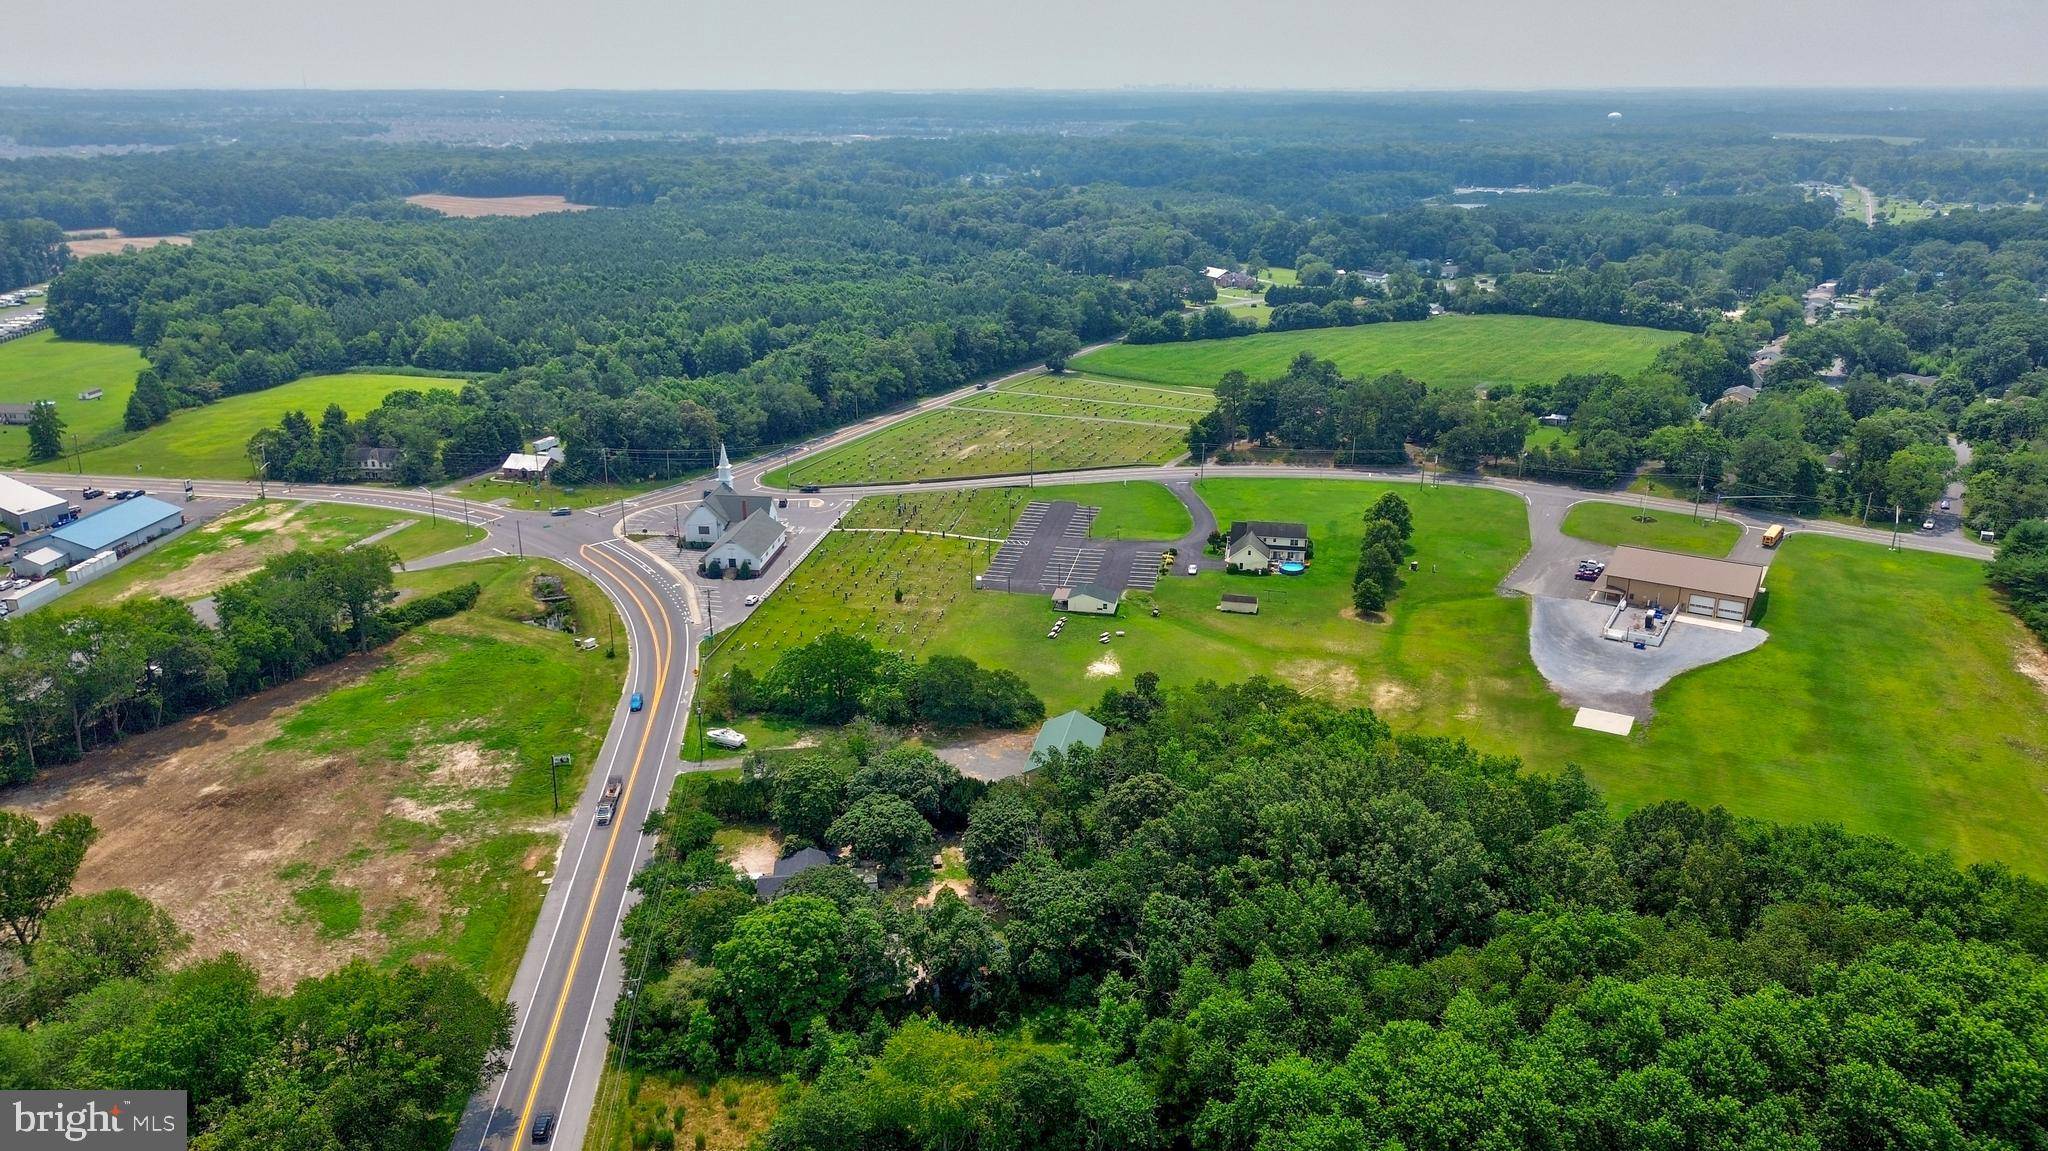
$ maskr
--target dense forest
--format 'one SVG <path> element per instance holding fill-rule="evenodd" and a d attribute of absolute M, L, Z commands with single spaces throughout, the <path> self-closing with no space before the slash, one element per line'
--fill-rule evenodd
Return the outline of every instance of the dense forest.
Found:
<path fill-rule="evenodd" d="M 709 1074 L 726 1068 L 794 1074 L 801 1082 L 764 1140 L 770 1149 L 883 1148 L 2035 1147 L 2048 1137 L 2048 1045 L 2038 1024 L 2048 1008 L 2048 889 L 1996 866 L 1958 867 L 1832 827 L 1778 827 L 1673 802 L 1615 816 L 1577 773 L 1481 755 L 1454 739 L 1398 737 L 1368 711 L 1336 709 L 1265 681 L 1162 693 L 1147 674 L 1092 709 L 1112 733 L 1098 752 L 1077 746 L 983 792 L 933 755 L 858 724 L 829 747 L 749 765 L 738 782 L 685 783 L 658 821 L 663 841 L 625 928 L 637 995 L 621 999 L 611 1027 L 629 1065 Z M 766 818 L 790 841 L 846 847 L 881 870 L 879 892 L 846 867 L 812 868 L 763 905 L 711 846 L 721 821 Z M 932 836 L 958 831 L 975 888 L 969 900 L 942 886 L 923 900 Z"/>

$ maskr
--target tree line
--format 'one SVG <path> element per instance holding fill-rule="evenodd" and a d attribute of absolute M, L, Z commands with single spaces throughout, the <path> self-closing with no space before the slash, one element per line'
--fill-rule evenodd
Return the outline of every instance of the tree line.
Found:
<path fill-rule="evenodd" d="M 163 596 L 137 597 L 109 606 L 66 611 L 56 607 L 0 621 L 0 768 L 6 782 L 19 782 L 56 763 L 74 760 L 93 749 L 297 678 L 320 666 L 387 641 L 406 629 L 472 607 L 481 590 L 474 582 L 392 607 L 394 552 L 375 545 L 347 550 L 309 548 L 273 556 L 257 571 L 220 589 L 215 598 L 218 627 L 202 624 L 185 604 Z"/>
<path fill-rule="evenodd" d="M 1014 671 L 984 668 L 965 656 L 935 655 L 921 662 L 860 637 L 835 630 L 780 654 L 764 675 L 741 666 L 703 686 L 704 708 L 716 718 L 762 713 L 815 725 L 843 725 L 859 717 L 890 726 L 956 730 L 978 727 L 1016 730 L 1044 719 L 1044 704 Z"/>

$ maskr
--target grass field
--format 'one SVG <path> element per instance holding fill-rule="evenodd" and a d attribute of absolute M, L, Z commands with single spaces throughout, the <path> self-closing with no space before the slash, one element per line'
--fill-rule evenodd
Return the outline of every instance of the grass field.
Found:
<path fill-rule="evenodd" d="M 1525 508 L 1506 493 L 1341 481 L 1215 478 L 1197 485 L 1219 518 L 1302 519 L 1325 558 L 1300 577 L 1168 577 L 1154 594 L 1132 593 L 1115 625 L 1128 634 L 1100 646 L 1093 621 L 1053 641 L 1043 637 L 1054 615 L 1042 597 L 969 591 L 992 546 L 923 536 L 834 534 L 707 664 L 713 676 L 740 662 L 764 669 L 782 649 L 839 627 L 920 656 L 952 652 L 1019 672 L 1055 711 L 1092 704 L 1104 689 L 1151 669 L 1169 684 L 1267 674 L 1326 698 L 1371 706 L 1399 730 L 1456 735 L 1487 751 L 1519 755 L 1538 771 L 1578 762 L 1621 809 L 1671 797 L 1725 806 L 1738 813 L 1791 821 L 1829 820 L 1970 860 L 1999 858 L 2037 876 L 2048 871 L 2048 657 L 1994 601 L 1977 562 L 1795 533 L 1773 560 L 1768 643 L 1753 653 L 1682 676 L 1658 694 L 1654 719 L 1625 740 L 1576 729 L 1528 659 L 1528 602 L 1497 594 L 1495 586 L 1528 547 Z M 1349 565 L 1362 509 L 1383 490 L 1399 490 L 1415 509 L 1417 573 L 1406 573 L 1386 624 L 1363 624 L 1349 617 Z M 1263 612 L 1249 618 L 1215 611 L 1222 590 L 1256 593 Z M 2019 670 L 2022 656 L 2033 659 L 2039 683 Z"/>
<path fill-rule="evenodd" d="M 1057 471 L 1171 461 L 1184 453 L 1187 425 L 1213 407 L 1213 397 L 1197 389 L 1151 386 L 1079 376 L 1037 375 L 1007 382 L 996 389 L 973 392 L 952 404 L 920 414 L 816 456 L 767 474 L 768 483 L 825 485 Z"/>
<path fill-rule="evenodd" d="M 45 331 L 0 344 L 0 402 L 21 403 L 55 399 L 59 415 L 65 422 L 66 448 L 87 447 L 122 430 L 125 410 L 138 373 L 146 364 L 138 349 L 125 345 L 61 340 L 53 332 Z M 0 427 L 0 466 L 17 467 L 27 464 L 27 428 L 20 426 Z M 78 401 L 78 393 L 93 388 L 104 389 L 103 399 Z"/>
<path fill-rule="evenodd" d="M 183 600 L 197 599 L 257 569 L 267 558 L 300 547 L 345 546 L 409 520 L 411 524 L 378 542 L 408 561 L 482 539 L 485 530 L 442 518 L 439 522 L 388 509 L 277 500 L 257 501 L 229 512 L 133 559 L 105 576 L 72 589 L 57 602 L 59 610 L 112 603 L 139 595 L 166 595 Z"/>
<path fill-rule="evenodd" d="M 1740 538 L 1741 528 L 1732 522 L 1659 509 L 1641 510 L 1636 506 L 1600 501 L 1584 501 L 1571 506 L 1560 528 L 1567 535 L 1607 545 L 1627 545 L 1725 558 Z"/>
<path fill-rule="evenodd" d="M 316 423 L 329 403 L 338 403 L 352 416 L 361 416 L 394 390 L 454 387 L 458 383 L 436 378 L 400 375 L 342 374 L 304 378 L 261 391 L 230 396 L 202 407 L 175 412 L 167 422 L 120 442 L 84 452 L 81 466 L 86 473 L 131 473 L 182 478 L 253 479 L 255 468 L 246 451 L 247 441 L 257 430 L 276 425 L 288 410 L 302 410 Z M 37 466 L 44 470 L 70 470 L 74 462 L 68 459 Z"/>
<path fill-rule="evenodd" d="M 449 490 L 453 494 L 476 502 L 489 503 L 503 500 L 508 507 L 530 510 L 559 507 L 583 509 L 612 504 L 673 485 L 675 480 L 648 481 L 635 484 L 593 484 L 561 486 L 549 480 L 537 484 L 483 477 L 465 482 Z"/>
<path fill-rule="evenodd" d="M 1346 376 L 1374 376 L 1397 369 L 1430 384 L 1472 386 L 1493 383 L 1551 383 L 1566 374 L 1599 371 L 1630 372 L 1646 366 L 1659 349 L 1682 338 L 1679 333 L 1582 321 L 1520 316 L 1470 316 L 1451 314 L 1424 321 L 1265 334 L 1221 340 L 1145 345 L 1114 345 L 1074 360 L 1073 367 L 1089 374 L 1184 386 L 1211 387 L 1233 368 L 1254 377 L 1276 377 L 1302 350 L 1335 362 Z"/>
<path fill-rule="evenodd" d="M 602 1078 L 587 1145 L 599 1151 L 641 1151 L 654 1146 L 673 1147 L 682 1151 L 742 1151 L 753 1144 L 772 1122 L 782 1096 L 777 1082 L 761 1077 L 730 1076 L 702 1080 L 658 1072 L 622 1071 L 608 1067 Z M 671 1135 L 673 1142 L 662 1142 L 657 1132 Z"/>

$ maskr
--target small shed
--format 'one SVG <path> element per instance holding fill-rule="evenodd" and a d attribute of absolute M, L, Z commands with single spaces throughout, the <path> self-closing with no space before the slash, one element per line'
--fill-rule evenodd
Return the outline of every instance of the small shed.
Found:
<path fill-rule="evenodd" d="M 1035 763 L 1042 754 L 1052 750 L 1064 751 L 1077 743 L 1091 749 L 1099 749 L 1106 734 L 1106 728 L 1100 723 L 1078 710 L 1071 710 L 1047 721 L 1041 728 L 1032 745 L 1032 758 Z"/>
<path fill-rule="evenodd" d="M 1053 607 L 1060 611 L 1077 614 L 1116 615 L 1119 608 L 1121 593 L 1115 589 L 1096 584 L 1078 584 L 1071 587 L 1056 588 L 1052 596 Z"/>
<path fill-rule="evenodd" d="M 1218 605 L 1218 610 L 1231 613 L 1255 615 L 1260 611 L 1257 596 L 1237 593 L 1224 593 Z"/>

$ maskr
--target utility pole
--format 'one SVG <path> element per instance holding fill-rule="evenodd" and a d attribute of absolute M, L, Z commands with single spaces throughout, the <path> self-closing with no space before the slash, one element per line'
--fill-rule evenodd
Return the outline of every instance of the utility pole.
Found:
<path fill-rule="evenodd" d="M 523 538 L 521 532 L 520 520 L 514 519 L 515 537 L 515 544 L 519 558 L 524 559 L 523 546 Z"/>
<path fill-rule="evenodd" d="M 1889 550 L 1896 552 L 1899 548 L 1898 542 L 1901 511 L 1899 505 L 1894 504 L 1894 520 Z"/>
<path fill-rule="evenodd" d="M 437 524 L 438 520 L 434 494 L 432 488 L 423 485 L 423 489 L 429 497 L 430 517 L 430 522 Z"/>

